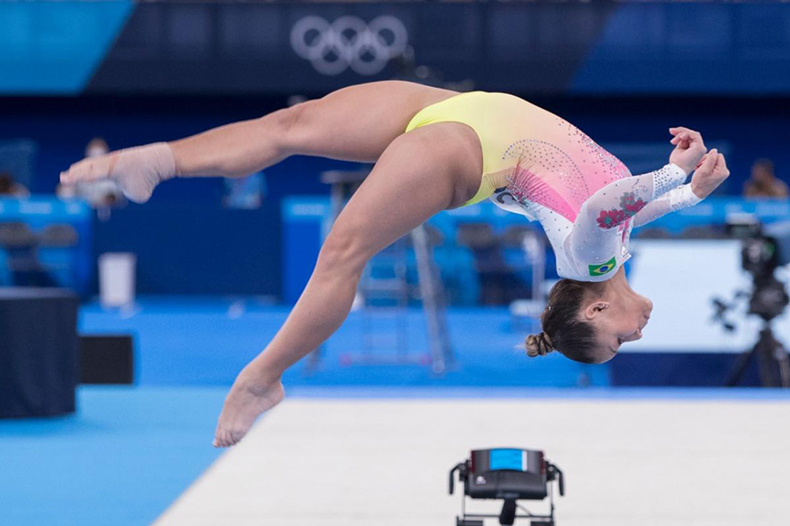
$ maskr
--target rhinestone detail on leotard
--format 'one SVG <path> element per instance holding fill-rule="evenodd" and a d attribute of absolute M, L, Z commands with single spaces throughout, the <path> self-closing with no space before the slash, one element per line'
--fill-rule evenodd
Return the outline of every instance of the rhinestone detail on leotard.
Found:
<path fill-rule="evenodd" d="M 563 119 L 556 117 L 556 122 L 568 136 L 568 141 L 577 148 L 576 159 L 581 159 L 582 167 L 563 149 L 549 141 L 533 139 L 523 139 L 510 144 L 503 154 L 502 159 L 516 159 L 516 164 L 507 178 L 507 189 L 516 201 L 530 213 L 534 214 L 536 204 L 554 210 L 572 221 L 585 201 L 600 188 L 614 181 L 631 176 L 630 172 L 621 161 L 601 147 L 580 130 Z M 595 187 L 590 186 L 589 181 L 595 181 Z M 551 185 L 547 183 L 546 179 L 552 179 Z"/>
<path fill-rule="evenodd" d="M 669 165 L 668 165 L 656 171 L 654 177 L 654 188 L 653 195 L 656 196 L 661 195 L 673 189 L 678 186 L 677 178 L 670 173 Z"/>

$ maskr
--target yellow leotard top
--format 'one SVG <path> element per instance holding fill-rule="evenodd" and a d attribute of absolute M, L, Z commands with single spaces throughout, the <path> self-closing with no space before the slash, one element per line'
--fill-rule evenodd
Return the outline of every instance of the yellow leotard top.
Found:
<path fill-rule="evenodd" d="M 406 132 L 429 124 L 441 122 L 460 122 L 468 125 L 476 132 L 481 143 L 483 155 L 483 170 L 481 186 L 475 196 L 466 203 L 468 205 L 477 203 L 490 197 L 496 189 L 507 184 L 505 177 L 507 169 L 515 166 L 515 158 L 503 158 L 503 154 L 514 141 L 514 137 L 522 138 L 532 135 L 531 129 L 535 126 L 530 117 L 532 113 L 545 111 L 517 97 L 503 93 L 491 93 L 476 91 L 454 96 L 425 108 L 413 117 L 406 128 Z"/>

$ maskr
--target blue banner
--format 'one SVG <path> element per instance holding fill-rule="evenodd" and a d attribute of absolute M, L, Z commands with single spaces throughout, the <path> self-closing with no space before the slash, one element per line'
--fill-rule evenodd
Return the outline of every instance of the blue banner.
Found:
<path fill-rule="evenodd" d="M 461 89 L 557 94 L 785 94 L 790 92 L 790 10 L 785 3 L 653 2 L 519 2 L 236 2 L 216 0 L 194 3 L 165 0 L 137 3 L 130 0 L 74 1 L 36 0 L 23 2 L 0 2 L 0 94 L 156 93 L 267 94 L 324 92 L 365 81 L 400 78 Z"/>
<path fill-rule="evenodd" d="M 93 212 L 86 202 L 72 200 L 66 201 L 48 197 L 35 196 L 27 199 L 0 198 L 0 227 L 3 231 L 2 242 L 0 246 L 0 286 L 56 286 L 70 288 L 86 296 L 91 288 L 94 266 L 91 254 L 92 248 L 92 228 Z"/>
<path fill-rule="evenodd" d="M 27 95 L 78 94 L 85 88 L 93 73 L 115 40 L 133 9 L 132 0 L 109 0 L 105 1 L 44 1 L 0 2 L 0 94 Z"/>

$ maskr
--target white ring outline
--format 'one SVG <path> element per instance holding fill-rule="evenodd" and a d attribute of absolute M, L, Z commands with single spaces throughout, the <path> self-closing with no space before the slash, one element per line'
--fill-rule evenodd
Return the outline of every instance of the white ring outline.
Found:
<path fill-rule="evenodd" d="M 342 16 L 330 24 L 324 17 L 309 15 L 302 18 L 295 23 L 290 34 L 290 41 L 292 48 L 297 55 L 310 61 L 314 68 L 320 73 L 332 76 L 340 74 L 349 68 L 361 75 L 373 75 L 382 71 L 390 59 L 402 53 L 408 45 L 408 32 L 400 19 L 390 15 L 382 15 L 365 24 L 361 18 L 351 15 Z M 317 32 L 319 36 L 308 41 L 308 35 L 312 32 Z M 389 32 L 392 36 L 391 43 L 383 36 Z M 372 55 L 372 59 L 365 58 Z"/>

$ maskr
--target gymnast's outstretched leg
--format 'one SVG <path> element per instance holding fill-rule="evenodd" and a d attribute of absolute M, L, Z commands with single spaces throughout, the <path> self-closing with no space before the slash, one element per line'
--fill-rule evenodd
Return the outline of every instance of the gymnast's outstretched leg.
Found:
<path fill-rule="evenodd" d="M 139 203 L 148 201 L 157 183 L 175 177 L 223 176 L 231 177 L 243 176 L 273 165 L 292 155 L 301 154 L 353 161 L 374 162 L 397 136 L 402 134 L 411 118 L 424 107 L 452 96 L 457 92 L 400 81 L 382 81 L 343 88 L 317 100 L 309 101 L 268 114 L 263 117 L 222 126 L 194 136 L 169 143 L 157 143 L 110 153 L 104 156 L 80 161 L 61 174 L 61 181 L 66 184 L 110 177 L 116 180 L 128 198 Z"/>
<path fill-rule="evenodd" d="M 215 446 L 224 447 L 235 444 L 249 429 L 259 414 L 277 404 L 284 397 L 280 377 L 288 367 L 320 345 L 343 323 L 350 309 L 361 273 L 369 258 L 441 210 L 461 205 L 478 191 L 482 169 L 482 157 L 479 140 L 471 128 L 459 123 L 439 123 L 420 128 L 398 137 L 385 151 L 372 171 L 337 219 L 323 246 L 313 273 L 303 293 L 283 326 L 264 351 L 241 372 L 226 400 L 216 431 Z"/>

